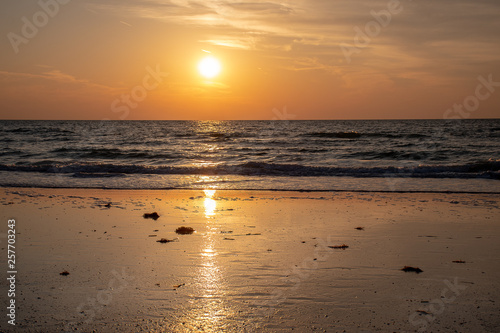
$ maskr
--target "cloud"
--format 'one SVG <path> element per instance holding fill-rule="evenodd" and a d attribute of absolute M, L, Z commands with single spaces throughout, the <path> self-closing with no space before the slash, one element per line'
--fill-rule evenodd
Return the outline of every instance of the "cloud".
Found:
<path fill-rule="evenodd" d="M 132 27 L 132 25 L 124 21 L 121 21 L 119 22 L 127 26 Z"/>
<path fill-rule="evenodd" d="M 94 8 L 107 11 L 120 15 L 163 20 L 177 24 L 206 27 L 208 34 L 212 28 L 218 33 L 224 30 L 231 35 L 236 31 L 242 34 L 257 33 L 264 35 L 287 37 L 296 39 L 296 43 L 311 45 L 315 43 L 336 47 L 341 42 L 352 42 L 355 33 L 353 29 L 356 25 L 363 28 L 366 23 L 374 19 L 371 14 L 372 11 L 379 12 L 386 9 L 389 1 L 385 0 L 341 1 L 321 0 L 313 1 L 267 1 L 263 2 L 249 1 L 188 1 L 180 0 L 174 1 L 151 0 L 147 1 L 119 1 L 95 2 L 88 5 Z M 402 12 L 393 16 L 390 24 L 381 36 L 377 37 L 378 41 L 387 44 L 396 43 L 410 50 L 433 41 L 481 41 L 494 44 L 497 40 L 497 35 L 491 32 L 500 29 L 500 1 L 443 0 L 439 2 L 428 0 L 410 2 L 401 2 Z M 224 38 L 208 38 L 216 41 Z M 248 43 L 243 42 L 236 45 Z"/>
<path fill-rule="evenodd" d="M 238 11 L 249 13 L 257 13 L 258 15 L 267 14 L 289 14 L 294 11 L 292 8 L 283 4 L 278 3 L 266 2 L 240 2 L 236 3 L 228 3 L 225 5 L 229 8 L 232 8 Z"/>
<path fill-rule="evenodd" d="M 50 119 L 81 119 L 87 117 L 93 119 L 117 116 L 110 111 L 110 103 L 124 90 L 110 87 L 73 76 L 48 66 L 42 65 L 43 73 L 33 73 L 6 71 L 0 71 L 0 94 L 1 106 L 0 117 L 7 119 L 19 117 L 29 119 L 45 118 Z"/>
<path fill-rule="evenodd" d="M 0 80 L 5 82 L 27 84 L 61 84 L 66 85 L 67 89 L 74 88 L 79 88 L 92 89 L 109 92 L 117 91 L 116 89 L 111 87 L 95 83 L 84 79 L 80 79 L 56 69 L 51 69 L 51 70 L 37 74 L 33 73 L 24 73 L 18 72 L 0 71 Z M 50 66 L 42 65 L 38 65 L 39 67 L 46 68 L 50 68 Z"/>

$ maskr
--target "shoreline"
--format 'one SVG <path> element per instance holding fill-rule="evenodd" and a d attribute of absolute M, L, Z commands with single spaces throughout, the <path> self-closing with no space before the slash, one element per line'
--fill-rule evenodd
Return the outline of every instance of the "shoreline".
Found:
<path fill-rule="evenodd" d="M 312 193 L 375 193 L 388 194 L 392 193 L 397 194 L 442 194 L 487 195 L 500 195 L 500 191 L 496 192 L 480 191 L 453 191 L 445 190 L 441 191 L 423 190 L 354 190 L 346 189 L 320 190 L 298 189 L 235 189 L 231 188 L 219 189 L 207 187 L 193 188 L 120 188 L 78 187 L 58 187 L 22 186 L 2 186 L 0 189 L 13 190 L 17 189 L 48 190 L 80 190 L 113 191 L 203 191 L 203 189 L 212 190 L 234 192 L 289 192 Z"/>
<path fill-rule="evenodd" d="M 1 220 L 16 219 L 18 270 L 16 284 L 17 323 L 15 331 L 7 325 L 5 315 L 0 327 L 5 332 L 71 331 L 146 332 L 226 331 L 230 332 L 347 331 L 380 332 L 472 331 L 495 332 L 500 323 L 497 315 L 500 302 L 499 277 L 500 195 L 451 193 L 311 192 L 286 191 L 210 190 L 129 190 L 0 188 Z M 194 227 L 193 235 L 180 235 L 174 231 L 181 226 Z M 400 271 L 405 266 L 419 267 L 422 273 Z M 144 218 L 143 213 L 159 213 L 159 219 Z M 6 255 L 4 235 L 1 239 L 2 255 Z M 5 305 L 6 293 L 2 292 L 0 300 Z M 2 223 L 0 234 L 5 233 L 6 223 Z M 172 242 L 160 243 L 161 237 Z M 346 244 L 347 248 L 334 248 Z"/>

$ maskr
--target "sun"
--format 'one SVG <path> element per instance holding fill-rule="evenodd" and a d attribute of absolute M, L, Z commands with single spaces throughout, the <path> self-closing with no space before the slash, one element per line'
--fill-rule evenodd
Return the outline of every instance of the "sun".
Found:
<path fill-rule="evenodd" d="M 219 61 L 215 58 L 211 56 L 207 56 L 200 61 L 198 65 L 198 70 L 201 75 L 208 79 L 212 78 L 216 76 L 220 73 L 221 69 L 221 65 Z"/>

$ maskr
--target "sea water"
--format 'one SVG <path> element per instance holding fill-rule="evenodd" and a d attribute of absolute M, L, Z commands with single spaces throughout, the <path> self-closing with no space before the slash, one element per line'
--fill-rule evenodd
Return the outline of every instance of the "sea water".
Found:
<path fill-rule="evenodd" d="M 479 120 L 368 120 L 346 121 L 329 120 L 321 121 L 0 121 L 0 187 L 56 187 L 79 188 L 152 189 L 194 188 L 278 190 L 341 191 L 367 191 L 500 192 L 500 119 Z"/>

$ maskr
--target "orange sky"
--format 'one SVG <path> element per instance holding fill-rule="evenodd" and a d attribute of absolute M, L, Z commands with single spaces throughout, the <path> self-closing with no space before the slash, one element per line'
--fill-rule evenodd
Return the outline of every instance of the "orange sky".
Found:
<path fill-rule="evenodd" d="M 383 1 L 375 0 L 220 1 L 157 0 L 141 1 L 119 0 L 48 0 L 30 1 L 4 0 L 0 6 L 0 30 L 4 37 L 0 43 L 0 119 L 280 119 L 376 119 L 441 118 L 446 114 L 461 118 L 500 118 L 500 1 L 454 0 Z M 223 71 L 209 82 L 198 73 L 197 64 L 207 54 L 206 50 L 221 62 Z M 470 112 L 452 108 L 468 102 Z"/>

